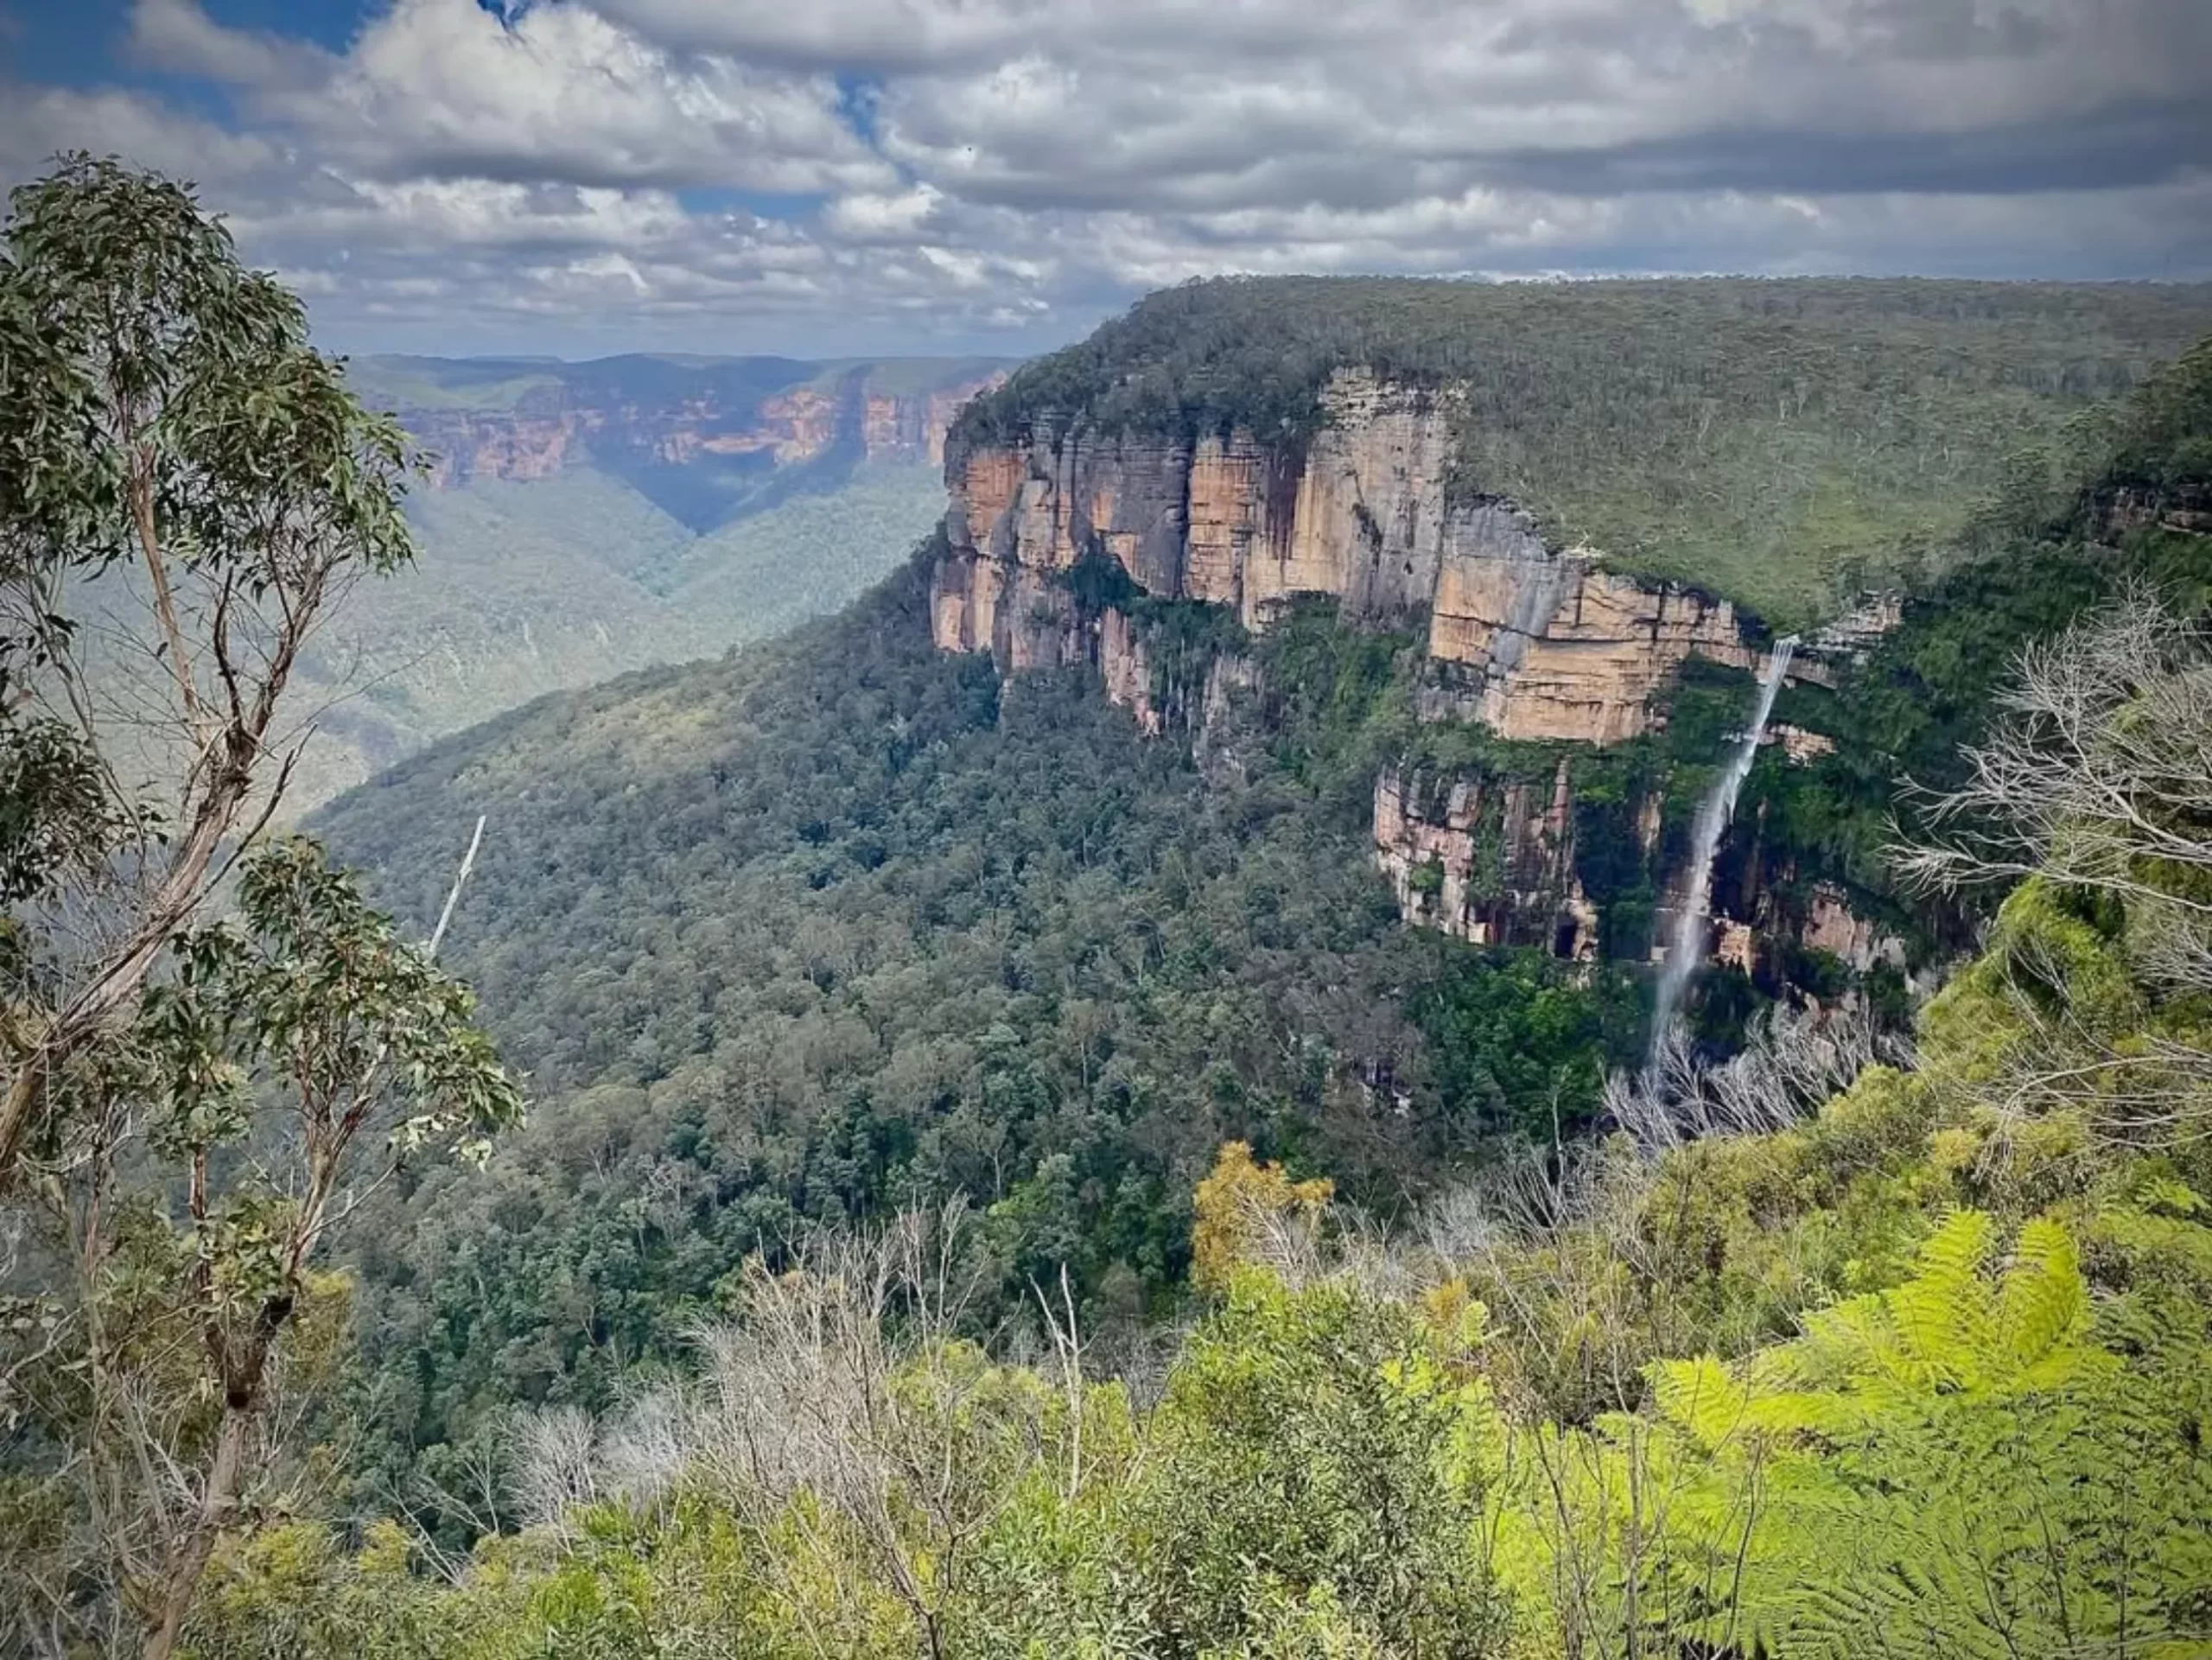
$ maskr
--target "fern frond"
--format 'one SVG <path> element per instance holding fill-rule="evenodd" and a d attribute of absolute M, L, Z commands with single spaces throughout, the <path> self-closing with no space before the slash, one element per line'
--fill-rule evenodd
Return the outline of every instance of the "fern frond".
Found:
<path fill-rule="evenodd" d="M 1713 1451 L 1740 1434 L 1746 1426 L 1751 1402 L 1751 1392 L 1718 1358 L 1709 1355 L 1696 1359 L 1661 1362 L 1650 1370 L 1654 1401 L 1662 1418 L 1686 1431 L 1704 1450 Z"/>
<path fill-rule="evenodd" d="M 1880 1294 L 1899 1340 L 1899 1361 L 1926 1387 L 1955 1386 L 1977 1381 L 1997 1350 L 1995 1299 L 1983 1273 L 1993 1250 L 1993 1224 L 1986 1212 L 1961 1210 L 1948 1217 L 1921 1250 L 1919 1272 L 1904 1284 Z"/>
<path fill-rule="evenodd" d="M 2024 1370 L 2051 1357 L 2061 1345 L 2076 1344 L 2087 1327 L 2089 1307 L 2088 1288 L 2081 1270 L 2079 1250 L 2069 1231 L 2055 1222 L 2037 1219 L 2023 1227 L 2001 1288 L 1998 1313 L 1999 1328 L 2014 1364 Z M 2049 1377 L 2043 1386 L 2058 1381 Z"/>

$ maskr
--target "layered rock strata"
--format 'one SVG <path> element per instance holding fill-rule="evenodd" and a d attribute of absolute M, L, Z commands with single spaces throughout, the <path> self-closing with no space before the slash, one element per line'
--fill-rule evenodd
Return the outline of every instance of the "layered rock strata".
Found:
<path fill-rule="evenodd" d="M 952 446 L 946 461 L 945 550 L 933 573 L 930 614 L 936 644 L 945 652 L 989 652 L 1005 671 L 1090 662 L 1148 732 L 1186 724 L 1209 776 L 1239 766 L 1231 711 L 1257 676 L 1248 658 L 1215 655 L 1202 689 L 1162 691 L 1120 591 L 1226 607 L 1247 629 L 1263 632 L 1299 595 L 1330 595 L 1353 624 L 1421 631 L 1427 661 L 1418 703 L 1425 719 L 1478 721 L 1508 740 L 1607 744 L 1637 737 L 1663 718 L 1666 690 L 1693 657 L 1758 671 L 1765 645 L 1727 600 L 1609 570 L 1594 550 L 1554 547 L 1513 502 L 1446 492 L 1454 446 L 1451 395 L 1344 371 L 1323 391 L 1325 422 L 1301 444 L 1269 445 L 1243 429 L 1189 438 L 1039 423 L 1019 445 Z M 1385 771 L 1374 785 L 1372 845 L 1406 921 L 1483 945 L 1531 945 L 1581 962 L 1600 954 L 1601 915 L 1577 875 L 1573 770 L 1565 758 L 1545 782 Z M 1821 896 L 1808 918 L 1784 920 L 1763 892 L 1724 906 L 1714 939 L 1747 972 L 1760 967 L 1758 938 L 1778 930 L 1865 967 L 1885 951 L 1832 894 Z M 1894 596 L 1878 596 L 1797 651 L 1789 674 L 1823 684 L 1901 619 Z M 1630 824 L 1648 893 L 1660 887 L 1663 797 L 1655 790 L 1633 805 Z M 1801 764 L 1831 747 L 1821 735 L 1778 726 L 1772 735 Z"/>
<path fill-rule="evenodd" d="M 1570 764 L 1563 757 L 1549 781 L 1505 781 L 1387 770 L 1375 783 L 1372 825 L 1375 862 L 1391 884 L 1402 921 L 1483 945 L 1534 946 L 1570 961 L 1592 961 L 1600 954 L 1603 920 L 1576 868 L 1575 802 Z M 1708 946 L 1712 957 L 1756 976 L 1784 973 L 1786 957 L 1770 950 L 1777 939 L 1830 954 L 1858 975 L 1883 965 L 1903 970 L 1907 962 L 1904 942 L 1853 912 L 1848 893 L 1831 882 L 1817 882 L 1799 897 L 1793 863 L 1771 868 L 1755 833 L 1725 894 L 1717 895 Z M 1656 881 L 1664 794 L 1655 789 L 1636 804 L 1632 822 L 1647 880 Z M 1663 938 L 1683 894 L 1675 881 L 1649 915 L 1651 961 L 1663 960 Z"/>
<path fill-rule="evenodd" d="M 1732 604 L 1679 586 L 1647 583 L 1607 569 L 1592 550 L 1551 547 L 1528 515 L 1502 499 L 1447 499 L 1453 446 L 1450 395 L 1342 371 L 1322 393 L 1325 421 L 1302 446 L 1270 447 L 1243 429 L 1189 439 L 1041 424 L 1019 446 L 954 448 L 948 456 L 947 553 L 935 575 L 931 614 L 938 646 L 947 651 L 991 651 L 1007 669 L 1055 659 L 1064 645 L 1082 643 L 1068 574 L 1087 557 L 1108 558 L 1148 595 L 1229 606 L 1249 629 L 1264 629 L 1287 601 L 1303 594 L 1333 596 L 1351 621 L 1425 629 L 1433 671 L 1421 706 L 1431 719 L 1476 718 L 1508 738 L 1614 743 L 1649 728 L 1657 696 L 1693 655 L 1750 669 L 1760 656 Z M 1824 678 L 1818 652 L 1808 652 L 1802 673 Z"/>

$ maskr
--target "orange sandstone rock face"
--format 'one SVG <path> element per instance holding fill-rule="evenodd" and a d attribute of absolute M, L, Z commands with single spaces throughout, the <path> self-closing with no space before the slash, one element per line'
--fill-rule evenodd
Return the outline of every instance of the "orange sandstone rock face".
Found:
<path fill-rule="evenodd" d="M 1672 586 L 1649 586 L 1605 570 L 1587 550 L 1557 551 L 1546 545 L 1529 517 L 1504 502 L 1488 500 L 1453 513 L 1432 610 L 1430 653 L 1444 669 L 1425 705 L 1432 716 L 1471 715 L 1509 738 L 1611 743 L 1639 735 L 1650 723 L 1652 700 L 1693 654 L 1753 669 L 1759 655 L 1745 644 L 1732 605 Z"/>
<path fill-rule="evenodd" d="M 1439 393 L 1391 385 L 1363 372 L 1340 372 L 1322 397 L 1328 420 L 1313 440 L 1297 479 L 1287 526 L 1272 526 L 1246 567 L 1240 602 L 1247 626 L 1260 626 L 1278 603 L 1303 592 L 1338 595 L 1351 614 L 1363 618 L 1411 617 L 1427 609 L 1446 545 L 1445 482 L 1453 443 L 1447 400 Z"/>
<path fill-rule="evenodd" d="M 1816 884 L 1801 938 L 1804 945 L 1828 952 L 1862 974 L 1880 961 L 1902 968 L 1906 958 L 1902 941 L 1880 934 L 1873 923 L 1857 917 L 1849 908 L 1847 894 L 1830 883 Z"/>
<path fill-rule="evenodd" d="M 1404 920 L 1482 944 L 1491 944 L 1488 922 L 1476 914 L 1470 889 L 1476 857 L 1476 831 L 1483 804 L 1477 786 L 1466 779 L 1452 782 L 1440 800 L 1421 802 L 1418 778 L 1409 782 L 1395 771 L 1382 773 L 1376 780 L 1372 817 L 1377 864 L 1391 882 Z"/>
<path fill-rule="evenodd" d="M 1599 954 L 1598 915 L 1574 874 L 1572 804 L 1567 763 L 1563 760 L 1548 789 L 1517 781 L 1486 790 L 1474 779 L 1440 780 L 1387 770 L 1376 780 L 1372 825 L 1376 863 L 1393 885 L 1403 920 L 1482 944 L 1534 944 L 1573 961 L 1591 961 Z"/>
<path fill-rule="evenodd" d="M 1128 618 L 1117 609 L 1108 608 L 1099 619 L 1099 659 L 1109 702 L 1130 709 L 1141 729 L 1149 735 L 1158 736 L 1162 728 L 1161 716 L 1152 703 L 1150 671 L 1144 650 Z"/>
<path fill-rule="evenodd" d="M 770 449 L 779 465 L 788 465 L 814 459 L 828 448 L 836 437 L 843 398 L 838 393 L 810 386 L 769 398 L 762 404 L 758 414 L 759 431 L 745 436 Z"/>
<path fill-rule="evenodd" d="M 1323 394 L 1328 420 L 1301 456 L 1273 455 L 1248 431 L 1206 435 L 1193 443 L 1146 436 L 1040 429 L 1020 449 L 982 452 L 950 461 L 948 531 L 956 555 L 970 550 L 1033 570 L 1065 569 L 1092 548 L 1114 558 L 1147 592 L 1234 606 L 1247 626 L 1262 628 L 1282 603 L 1300 594 L 1337 595 L 1357 617 L 1416 617 L 1428 607 L 1444 544 L 1443 480 L 1452 443 L 1446 412 L 1439 396 L 1342 372 Z M 997 467 L 1019 467 L 1022 481 L 1009 492 Z"/>
<path fill-rule="evenodd" d="M 924 462 L 942 467 L 949 429 L 960 408 L 971 398 L 1003 382 L 1004 374 L 995 374 L 981 381 L 921 396 L 868 391 L 861 416 L 861 436 L 867 459 L 879 462 Z"/>
<path fill-rule="evenodd" d="M 1803 766 L 1834 752 L 1837 745 L 1833 738 L 1824 734 L 1786 724 L 1775 724 L 1769 728 L 1768 741 L 1780 743 L 1791 763 Z"/>
<path fill-rule="evenodd" d="M 1758 945 L 1752 929 L 1746 924 L 1732 918 L 1723 917 L 1719 919 L 1714 932 L 1712 957 L 1716 962 L 1738 968 L 1748 976 L 1756 973 L 1758 966 Z"/>
<path fill-rule="evenodd" d="M 1186 493 L 1184 594 L 1193 600 L 1242 607 L 1244 574 L 1255 544 L 1266 534 L 1267 460 L 1249 440 L 1235 446 L 1211 435 L 1200 442 L 1192 459 Z"/>
<path fill-rule="evenodd" d="M 1321 395 L 1326 418 L 1301 452 L 1269 451 L 1248 430 L 1179 439 L 1039 427 L 1020 448 L 980 450 L 952 461 L 938 643 L 947 649 L 994 650 L 1008 667 L 1014 657 L 981 614 L 998 605 L 984 569 L 1063 572 L 1090 550 L 1112 558 L 1147 593 L 1232 606 L 1248 628 L 1264 629 L 1286 602 L 1302 594 L 1332 595 L 1356 620 L 1427 621 L 1433 684 L 1422 703 L 1429 717 L 1478 719 L 1508 738 L 1615 743 L 1648 729 L 1657 696 L 1694 655 L 1754 670 L 1761 660 L 1732 605 L 1680 587 L 1646 584 L 1605 569 L 1595 552 L 1549 547 L 1527 514 L 1499 499 L 1446 504 L 1452 450 L 1451 394 L 1339 371 Z M 1865 619 L 1848 643 L 1895 624 L 1894 607 Z M 1821 658 L 1808 650 L 1793 674 L 1825 678 Z"/>
<path fill-rule="evenodd" d="M 569 411 L 557 417 L 531 418 L 445 413 L 410 422 L 410 429 L 435 455 L 426 487 L 433 490 L 456 487 L 479 477 L 536 481 L 553 476 L 581 453 L 582 442 L 599 423 L 588 411 Z"/>

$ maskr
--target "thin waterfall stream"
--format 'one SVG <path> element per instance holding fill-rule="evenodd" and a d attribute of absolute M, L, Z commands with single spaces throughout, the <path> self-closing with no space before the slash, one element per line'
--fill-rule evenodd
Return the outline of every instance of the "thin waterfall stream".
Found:
<path fill-rule="evenodd" d="M 1798 639 L 1792 634 L 1775 640 L 1762 680 L 1754 717 L 1731 756 L 1727 767 L 1701 802 L 1694 823 L 1688 887 L 1674 921 L 1655 1001 L 1647 1072 L 1655 1072 L 1659 1054 L 1679 1014 L 1682 996 L 1705 955 L 1713 867 L 1720 839 L 1729 825 L 1743 782 L 1753 765 L 1777 696 Z"/>

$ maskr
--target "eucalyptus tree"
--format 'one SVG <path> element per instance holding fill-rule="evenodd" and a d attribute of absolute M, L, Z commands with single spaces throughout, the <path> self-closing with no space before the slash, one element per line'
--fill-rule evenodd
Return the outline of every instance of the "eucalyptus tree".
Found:
<path fill-rule="evenodd" d="M 226 1532 L 251 1525 L 274 1491 L 295 1385 L 340 1349 L 346 1288 L 316 1263 L 363 1193 L 420 1153 L 476 1153 L 521 1107 L 461 988 L 374 910 L 310 841 L 267 833 L 308 726 L 286 693 L 315 631 L 355 580 L 398 570 L 413 553 L 400 505 L 412 461 L 399 429 L 347 391 L 342 362 L 311 347 L 302 304 L 271 275 L 250 270 L 189 187 L 80 153 L 14 193 L 0 243 L 0 1575 L 12 1640 L 35 1651 L 172 1650 L 209 1557 Z"/>

